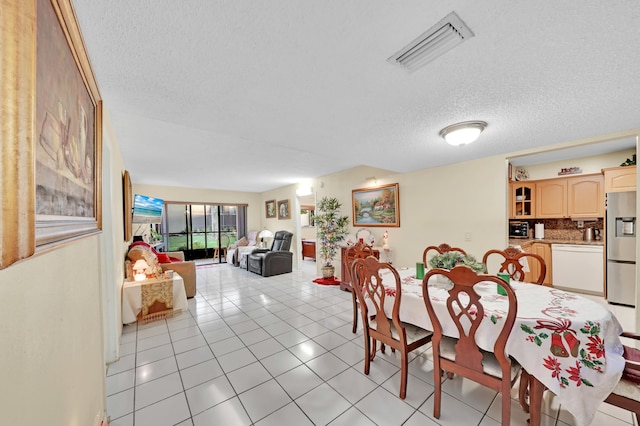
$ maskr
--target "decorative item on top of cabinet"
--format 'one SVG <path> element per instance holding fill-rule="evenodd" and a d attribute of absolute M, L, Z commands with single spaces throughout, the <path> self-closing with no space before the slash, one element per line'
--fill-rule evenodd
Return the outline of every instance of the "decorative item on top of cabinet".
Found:
<path fill-rule="evenodd" d="M 535 193 L 535 183 L 531 182 L 526 183 L 522 182 L 510 182 L 510 189 L 511 200 L 510 207 L 510 217 L 514 219 L 530 218 L 535 216 L 535 205 L 534 201 Z"/>
<path fill-rule="evenodd" d="M 636 166 L 621 166 L 619 167 L 609 168 L 603 169 L 604 177 L 604 189 L 605 193 L 610 192 L 615 192 L 636 191 Z"/>

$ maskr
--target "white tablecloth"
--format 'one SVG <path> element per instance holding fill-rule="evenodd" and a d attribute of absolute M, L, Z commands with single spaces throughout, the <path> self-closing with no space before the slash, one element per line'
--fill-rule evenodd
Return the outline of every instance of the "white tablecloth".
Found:
<path fill-rule="evenodd" d="M 620 379 L 624 366 L 621 343 L 619 337 L 622 329 L 618 321 L 606 307 L 579 295 L 539 285 L 510 281 L 518 300 L 517 318 L 507 344 L 507 352 L 557 396 L 563 407 L 569 410 L 580 424 L 590 424 L 600 404 L 613 389 Z M 478 343 L 483 349 L 492 350 L 500 327 L 496 327 L 506 313 L 507 297 L 498 295 L 494 282 L 479 283 L 485 314 L 485 318 L 477 332 Z M 399 270 L 402 281 L 401 320 L 428 329 L 433 329 L 423 300 L 421 280 L 415 280 L 415 268 Z M 445 301 L 448 295 L 442 284 L 430 282 L 430 297 L 440 319 L 446 311 Z M 445 322 L 441 319 L 444 334 L 454 338 L 459 336 L 453 322 Z M 383 274 L 383 285 L 396 287 L 391 273 Z M 385 309 L 390 315 L 394 297 L 387 297 Z M 395 291 L 387 291 L 387 295 L 394 296 Z"/>
<path fill-rule="evenodd" d="M 144 281 L 126 281 L 123 286 L 122 297 L 122 320 L 123 324 L 129 324 L 137 321 L 137 315 L 142 311 L 141 286 L 158 281 L 149 279 Z M 173 276 L 173 308 L 174 312 L 185 310 L 188 308 L 186 295 L 183 278 L 174 271 Z"/>

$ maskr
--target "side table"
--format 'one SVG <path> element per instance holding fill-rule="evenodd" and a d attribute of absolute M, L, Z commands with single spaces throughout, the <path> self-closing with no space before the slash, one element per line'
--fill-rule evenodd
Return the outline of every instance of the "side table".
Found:
<path fill-rule="evenodd" d="M 148 279 L 143 281 L 125 281 L 122 288 L 122 320 L 123 324 L 130 324 L 138 321 L 138 316 L 142 311 L 142 286 L 161 283 L 165 279 Z M 174 272 L 172 282 L 173 308 L 173 312 L 185 310 L 188 308 L 186 295 L 183 278 L 178 274 Z"/>

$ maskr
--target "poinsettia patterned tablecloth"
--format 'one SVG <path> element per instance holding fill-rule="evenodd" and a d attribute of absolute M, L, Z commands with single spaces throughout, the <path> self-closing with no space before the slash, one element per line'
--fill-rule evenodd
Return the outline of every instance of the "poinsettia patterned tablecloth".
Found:
<path fill-rule="evenodd" d="M 607 308 L 580 295 L 534 284 L 510 281 L 518 299 L 518 310 L 515 324 L 507 344 L 507 352 L 514 358 L 531 374 L 556 395 L 563 407 L 570 411 L 580 424 L 590 424 L 600 404 L 613 389 L 620 379 L 624 365 L 622 345 L 618 335 L 623 331 L 618 321 Z M 500 328 L 499 324 L 506 313 L 507 298 L 497 294 L 495 283 L 488 282 L 478 284 L 485 312 L 485 319 L 478 328 L 477 337 L 479 346 L 486 350 L 492 350 Z M 421 280 L 415 279 L 415 268 L 398 269 L 402 281 L 401 320 L 428 329 L 433 329 L 423 300 Z M 447 296 L 446 285 L 430 281 L 430 296 L 438 316 L 443 319 L 448 316 L 445 303 Z M 395 283 L 390 273 L 383 274 L 383 283 L 387 289 L 386 309 L 390 313 L 395 295 Z M 451 337 L 459 337 L 453 322 L 442 321 L 443 333 Z"/>

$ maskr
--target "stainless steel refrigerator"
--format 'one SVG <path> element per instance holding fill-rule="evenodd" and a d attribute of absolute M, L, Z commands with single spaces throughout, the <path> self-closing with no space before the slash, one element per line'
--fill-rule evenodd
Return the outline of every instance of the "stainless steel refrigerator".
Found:
<path fill-rule="evenodd" d="M 611 303 L 635 306 L 636 294 L 636 191 L 630 192 L 621 192 L 607 193 L 606 228 L 606 254 L 606 272 L 607 300 Z"/>

